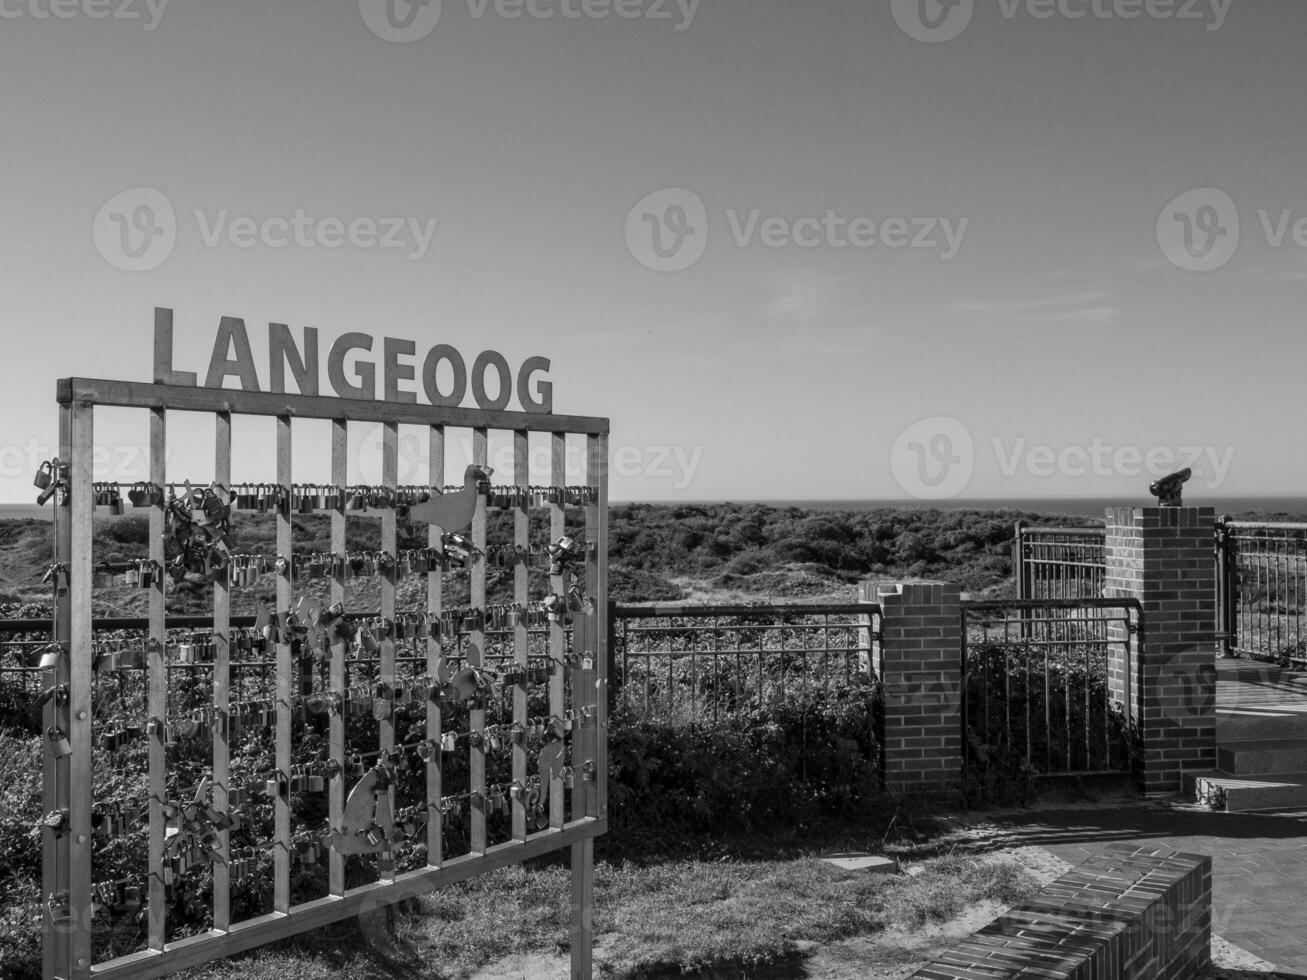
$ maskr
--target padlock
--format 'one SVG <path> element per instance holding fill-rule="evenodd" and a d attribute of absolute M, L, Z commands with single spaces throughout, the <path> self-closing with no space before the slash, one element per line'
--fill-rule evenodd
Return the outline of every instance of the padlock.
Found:
<path fill-rule="evenodd" d="M 54 481 L 54 463 L 51 461 L 46 461 L 41 463 L 34 477 L 34 486 L 38 489 L 43 491 L 49 489 L 52 485 Z"/>
<path fill-rule="evenodd" d="M 67 736 L 58 726 L 51 726 L 47 729 L 46 736 L 51 745 L 53 754 L 56 759 L 64 758 L 72 754 L 73 749 Z"/>
<path fill-rule="evenodd" d="M 456 743 L 457 737 L 455 732 L 442 732 L 442 751 L 447 752 L 454 752 L 456 749 Z"/>
<path fill-rule="evenodd" d="M 62 647 L 56 645 L 52 645 L 43 652 L 38 667 L 42 670 L 54 669 L 58 666 L 60 654 L 62 653 Z"/>

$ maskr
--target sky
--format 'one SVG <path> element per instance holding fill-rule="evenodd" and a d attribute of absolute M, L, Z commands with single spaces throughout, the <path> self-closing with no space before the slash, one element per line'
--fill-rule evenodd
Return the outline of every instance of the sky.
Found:
<path fill-rule="evenodd" d="M 154 308 L 175 310 L 175 368 L 205 375 L 221 318 L 245 321 L 262 387 L 268 387 L 268 323 L 318 330 L 324 348 L 349 331 L 414 341 L 420 359 L 434 345 L 454 346 L 470 366 L 483 350 L 501 351 L 514 372 L 531 356 L 549 357 L 554 412 L 611 418 L 612 498 L 622 500 L 1141 497 L 1154 477 L 1189 464 L 1199 494 L 1299 493 L 1307 482 L 1301 409 L 1307 290 L 1307 107 L 1302 98 L 1307 7 L 1299 0 L 529 0 L 280 0 L 0 0 L 0 154 L 0 311 L 7 354 L 0 396 L 0 502 L 31 502 L 33 468 L 57 446 L 56 378 L 74 376 L 150 381 Z M 139 412 L 97 412 L 98 476 L 128 482 L 145 477 L 146 422 Z M 212 423 L 189 417 L 171 424 L 169 477 L 206 480 L 212 476 Z M 273 464 L 270 421 L 237 426 L 237 479 L 270 479 Z M 324 480 L 325 427 L 296 423 L 297 474 Z M 378 432 L 353 426 L 357 478 L 376 478 Z M 421 479 L 421 434 L 405 432 L 403 468 Z M 466 449 L 466 432 L 452 439 L 451 469 Z"/>

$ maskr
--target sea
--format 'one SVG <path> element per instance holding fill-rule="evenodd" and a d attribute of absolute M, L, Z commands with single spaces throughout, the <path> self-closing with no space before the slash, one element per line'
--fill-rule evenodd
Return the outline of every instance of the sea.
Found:
<path fill-rule="evenodd" d="M 932 509 L 945 510 L 1012 511 L 1051 516 L 1102 517 L 1106 508 L 1113 506 L 1146 506 L 1155 502 L 1150 498 L 1141 499 L 1052 497 L 1034 498 L 969 498 L 964 497 L 941 501 L 929 501 L 896 499 L 839 499 L 737 500 L 732 503 L 757 503 L 778 507 L 796 507 L 807 510 L 866 511 L 885 509 Z M 1214 507 L 1219 515 L 1252 515 L 1307 517 L 1307 496 L 1258 495 L 1236 496 L 1206 496 L 1185 494 L 1185 505 Z M 29 518 L 51 520 L 52 509 L 31 504 L 0 504 L 0 520 Z M 676 501 L 649 501 L 660 504 L 689 503 L 719 503 L 724 501 L 688 500 Z"/>

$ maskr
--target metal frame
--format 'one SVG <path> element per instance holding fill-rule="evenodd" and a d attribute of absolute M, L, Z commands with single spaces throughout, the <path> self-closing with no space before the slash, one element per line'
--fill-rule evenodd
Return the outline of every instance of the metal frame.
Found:
<path fill-rule="evenodd" d="M 67 895 L 66 918 L 56 900 L 45 918 L 44 976 L 70 980 L 156 977 L 271 942 L 533 857 L 571 847 L 573 878 L 571 943 L 573 980 L 591 977 L 593 840 L 606 830 L 608 421 L 603 419 L 447 408 L 421 405 L 74 378 L 58 381 L 60 460 L 70 465 L 66 499 L 55 506 L 55 561 L 67 567 L 67 586 L 56 595 L 55 640 L 64 647 L 53 680 L 67 686 L 67 701 L 47 703 L 43 722 L 66 733 L 73 752 L 58 760 L 47 738 L 44 765 L 45 811 L 67 810 L 66 827 L 43 830 L 45 895 Z M 290 888 L 291 812 L 287 795 L 277 794 L 273 912 L 234 924 L 229 912 L 229 832 L 224 830 L 213 882 L 213 930 L 168 943 L 163 869 L 167 759 L 162 728 L 149 737 L 149 866 L 147 950 L 94 965 L 92 953 L 92 716 L 94 623 L 92 619 L 93 437 L 96 407 L 138 408 L 150 412 L 151 483 L 165 488 L 168 412 L 212 413 L 216 426 L 216 481 L 230 484 L 232 415 L 263 415 L 277 418 L 277 484 L 290 491 L 293 419 L 330 420 L 333 480 L 345 485 L 348 421 L 381 423 L 383 430 L 383 483 L 396 485 L 399 424 L 429 426 L 432 485 L 443 483 L 445 428 L 472 428 L 475 462 L 485 464 L 490 429 L 513 432 L 516 482 L 529 485 L 528 432 L 551 433 L 553 487 L 564 485 L 566 435 L 586 436 L 586 483 L 596 491 L 583 511 L 588 542 L 583 579 L 595 610 L 577 619 L 574 645 L 594 653 L 592 667 L 572 667 L 572 707 L 587 709 L 592 723 L 578 723 L 571 733 L 573 763 L 591 763 L 593 779 L 577 773 L 570 821 L 563 811 L 562 779 L 554 777 L 549 829 L 528 835 L 522 800 L 513 802 L 512 841 L 492 847 L 486 842 L 485 749 L 470 748 L 471 853 L 449 859 L 442 855 L 440 818 L 429 823 L 427 867 L 399 875 L 382 863 L 381 881 L 346 889 L 343 856 L 331 852 L 328 897 L 292 905 Z M 149 596 L 148 715 L 162 721 L 167 711 L 165 576 L 159 574 Z M 276 653 L 276 765 L 285 774 L 291 767 L 291 713 L 297 679 L 290 643 L 278 643 Z M 214 586 L 212 620 L 218 643 L 213 664 L 214 708 L 221 713 L 228 705 L 231 659 L 227 635 L 232 622 L 229 589 L 220 582 Z M 221 725 L 214 725 L 214 811 L 227 812 L 230 747 Z M 164 566 L 165 502 L 150 505 L 151 559 Z M 329 749 L 332 761 L 344 766 L 346 719 L 337 711 L 330 724 Z M 472 606 L 486 604 L 486 559 L 482 552 L 471 563 Z M 346 795 L 345 776 L 330 780 L 330 825 L 339 826 Z M 441 753 L 427 763 L 427 806 L 441 799 Z M 330 692 L 345 695 L 344 651 L 337 645 L 330 662 Z M 394 570 L 382 578 L 381 615 L 392 620 L 397 612 Z M 283 512 L 276 523 L 279 555 L 293 556 L 291 517 Z M 332 547 L 339 555 L 345 548 L 344 500 L 332 512 Z M 565 711 L 562 669 L 551 672 L 550 706 L 559 716 Z M 486 500 L 479 497 L 472 528 L 473 545 L 486 545 Z M 391 510 L 381 517 L 382 550 L 395 553 L 396 517 Z M 427 701 L 427 737 L 438 741 L 442 733 L 439 701 Z M 277 611 L 288 611 L 295 591 L 290 575 L 278 576 Z M 428 579 L 428 612 L 441 611 L 441 581 L 438 572 Z M 520 625 L 513 636 L 516 663 L 527 664 L 529 635 Z M 553 536 L 565 531 L 565 502 L 549 503 Z M 553 654 L 562 655 L 567 640 L 562 623 L 553 623 L 549 642 Z M 515 513 L 515 540 L 525 543 L 529 516 L 524 502 Z M 514 721 L 526 722 L 526 685 L 515 686 Z M 513 778 L 527 776 L 525 747 L 514 749 Z M 528 584 L 526 568 L 518 568 L 514 595 L 525 604 Z M 433 639 L 427 642 L 427 671 L 434 673 L 441 646 Z M 395 670 L 394 644 L 382 646 L 381 670 Z M 394 746 L 394 726 L 381 722 L 380 749 Z M 333 598 L 344 599 L 343 571 L 331 585 Z M 485 710 L 471 711 L 471 728 L 485 725 Z M 470 636 L 479 651 L 485 636 L 479 629 Z"/>
<path fill-rule="evenodd" d="M 1103 526 L 1065 527 L 1031 527 L 1017 521 L 1013 544 L 1013 566 L 1018 599 L 1055 599 L 1100 598 L 1103 594 L 1105 567 L 1104 552 L 1105 530 Z"/>
<path fill-rule="evenodd" d="M 640 715 L 647 721 L 683 722 L 718 721 L 722 710 L 720 691 L 716 682 L 724 672 L 736 685 L 756 679 L 758 696 L 765 698 L 766 679 L 777 680 L 771 694 L 778 699 L 786 698 L 786 674 L 795 674 L 793 689 L 805 692 L 819 688 L 829 692 L 833 676 L 846 683 L 859 673 L 871 676 L 874 645 L 880 638 L 880 606 L 873 603 L 792 603 L 788 604 L 612 606 L 609 650 L 615 661 L 610 669 L 616 695 L 630 708 L 638 698 Z M 688 683 L 689 698 L 679 706 L 686 717 L 676 719 L 675 689 Z M 699 701 L 699 681 L 709 682 L 714 694 Z M 650 693 L 653 683 L 667 681 L 657 699 Z M 744 644 L 738 633 L 756 634 L 756 643 Z M 811 657 L 821 668 L 819 680 L 813 680 Z M 795 671 L 788 662 L 798 658 L 802 665 Z M 776 637 L 774 646 L 766 646 L 767 637 Z M 641 664 L 638 680 L 631 667 Z M 840 642 L 832 641 L 832 632 L 839 634 Z"/>
<path fill-rule="evenodd" d="M 988 657 L 978 672 L 972 654 L 979 648 L 1003 652 L 1003 698 L 1002 738 L 1009 746 L 1024 739 L 1025 765 L 1037 776 L 1068 776 L 1131 771 L 1129 753 L 1114 759 L 1108 715 L 1113 702 L 1120 705 L 1128 738 L 1136 717 L 1134 700 L 1141 684 L 1142 605 L 1134 599 L 1035 599 L 1031 600 L 964 600 L 961 604 L 962 666 L 964 693 L 962 701 L 964 738 L 977 709 L 983 714 L 984 735 L 992 731 L 989 695 L 991 668 Z M 1049 671 L 1054 655 L 1069 665 L 1072 657 L 1084 660 L 1086 675 L 1098 670 L 1096 659 L 1101 660 L 1105 702 L 1099 707 L 1091 703 L 1089 685 L 1084 688 L 1083 766 L 1072 765 L 1080 733 L 1071 731 L 1071 688 L 1068 680 L 1062 693 L 1065 710 L 1065 746 L 1060 769 L 1055 766 L 1050 744 L 1046 746 L 1041 765 L 1037 765 L 1032 740 L 1033 725 L 1042 724 L 1044 732 L 1052 733 L 1053 688 Z M 1032 654 L 1042 654 L 1042 718 L 1031 718 Z M 1013 651 L 1022 653 L 1015 670 L 1018 676 L 1024 673 L 1024 713 L 1013 718 Z M 1093 765 L 1097 750 L 1091 726 L 1096 714 L 1103 718 L 1103 764 Z M 972 704 L 971 678 L 983 672 L 984 693 L 979 705 Z M 1113 669 L 1113 648 L 1120 649 L 1120 671 Z"/>
<path fill-rule="evenodd" d="M 1307 667 L 1307 523 L 1234 521 L 1222 516 L 1216 524 L 1216 554 L 1218 566 L 1218 628 L 1225 656 L 1248 657 L 1300 667 Z"/>

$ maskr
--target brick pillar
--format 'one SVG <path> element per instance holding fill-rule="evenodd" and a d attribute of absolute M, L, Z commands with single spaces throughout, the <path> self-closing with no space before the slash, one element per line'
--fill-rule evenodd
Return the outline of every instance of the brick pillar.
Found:
<path fill-rule="evenodd" d="M 954 795 L 961 790 L 963 756 L 960 591 L 956 584 L 935 583 L 882 584 L 866 598 L 879 602 L 882 610 L 881 633 L 878 655 L 874 657 L 884 689 L 882 752 L 885 788 L 894 794 Z"/>
<path fill-rule="evenodd" d="M 1215 768 L 1215 660 L 1219 652 L 1216 631 L 1216 572 L 1214 554 L 1215 508 L 1109 508 L 1106 513 L 1105 557 L 1106 561 L 1105 597 L 1138 599 L 1142 607 L 1142 633 L 1132 645 L 1135 662 L 1127 679 L 1120 646 L 1113 644 L 1110 686 L 1114 696 L 1123 700 L 1127 692 L 1136 729 L 1136 782 L 1147 795 L 1181 793 L 1184 772 Z M 1121 640 L 1121 627 L 1113 627 L 1113 640 Z"/>

